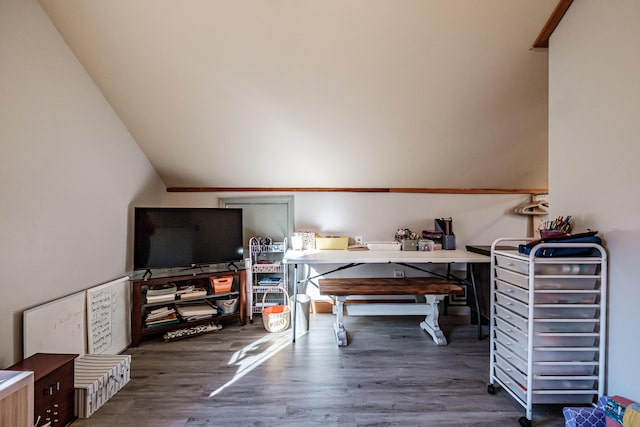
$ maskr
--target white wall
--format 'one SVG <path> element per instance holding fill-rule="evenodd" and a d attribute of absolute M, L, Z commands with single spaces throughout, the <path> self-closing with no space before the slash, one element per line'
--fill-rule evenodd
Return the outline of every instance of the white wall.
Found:
<path fill-rule="evenodd" d="M 130 206 L 139 199 L 151 203 L 163 203 L 166 187 L 132 138 L 35 0 L 0 0 L 0 201 L 0 325 L 0 367 L 6 367 L 22 357 L 22 312 L 28 308 L 123 275 L 128 269 L 128 222 Z"/>
<path fill-rule="evenodd" d="M 633 0 L 606 2 L 598 0 L 583 0 L 573 3 L 550 41 L 549 106 L 550 199 L 553 214 L 574 214 L 580 229 L 590 228 L 599 230 L 605 239 L 609 253 L 610 267 L 608 367 L 608 392 L 640 400 L 640 366 L 637 361 L 640 353 L 640 289 L 637 270 L 640 236 L 638 186 L 640 182 L 639 157 L 640 113 L 640 25 L 640 2 Z"/>
<path fill-rule="evenodd" d="M 468 244 L 489 245 L 498 237 L 514 236 L 518 237 L 527 235 L 529 218 L 512 214 L 512 209 L 519 204 L 530 199 L 528 195 L 485 195 L 388 193 L 309 192 L 293 193 L 294 201 L 295 230 L 305 230 L 327 235 L 346 235 L 353 238 L 357 235 L 362 235 L 365 241 L 393 241 L 395 232 L 399 228 L 407 228 L 417 232 L 434 229 L 434 218 L 452 216 L 457 246 L 461 248 Z M 175 206 L 218 206 L 218 198 L 237 197 L 265 196 L 265 193 L 168 193 L 168 204 Z"/>
<path fill-rule="evenodd" d="M 506 194 L 488 195 L 388 193 L 315 192 L 299 192 L 293 193 L 294 201 L 295 229 L 311 231 L 322 234 L 333 235 L 363 236 L 365 241 L 393 240 L 396 229 L 405 228 L 420 232 L 434 228 L 434 218 L 451 216 L 454 220 L 453 226 L 459 248 L 469 244 L 489 244 L 498 237 L 526 235 L 529 218 L 513 214 L 512 209 L 519 204 L 530 199 L 528 195 Z M 218 198 L 223 198 L 280 195 L 280 193 L 204 193 L 168 193 L 167 200 L 171 206 L 187 206 L 218 207 Z"/>

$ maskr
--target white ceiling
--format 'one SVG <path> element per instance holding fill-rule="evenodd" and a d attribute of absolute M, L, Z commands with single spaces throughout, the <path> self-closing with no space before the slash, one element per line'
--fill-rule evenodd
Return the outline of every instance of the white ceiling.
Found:
<path fill-rule="evenodd" d="M 182 0 L 40 0 L 40 4 L 169 187 L 374 187 L 547 188 L 547 51 L 529 49 L 558 0 Z"/>

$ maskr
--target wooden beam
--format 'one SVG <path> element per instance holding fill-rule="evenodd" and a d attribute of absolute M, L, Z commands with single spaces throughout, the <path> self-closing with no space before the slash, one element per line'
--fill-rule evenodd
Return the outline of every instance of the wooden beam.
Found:
<path fill-rule="evenodd" d="M 352 192 L 375 193 L 423 193 L 446 194 L 547 194 L 549 189 L 543 188 L 513 189 L 481 188 L 369 188 L 335 187 L 168 187 L 166 192 Z"/>
<path fill-rule="evenodd" d="M 549 38 L 558 25 L 573 1 L 574 0 L 560 0 L 556 7 L 550 16 L 534 42 L 532 48 L 548 48 L 549 44 Z"/>

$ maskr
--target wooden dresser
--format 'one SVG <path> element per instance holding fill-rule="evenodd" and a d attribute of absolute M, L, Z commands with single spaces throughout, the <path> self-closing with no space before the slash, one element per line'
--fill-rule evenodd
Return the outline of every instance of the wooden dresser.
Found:
<path fill-rule="evenodd" d="M 33 389 L 34 385 L 32 372 L 21 372 L 8 370 L 4 370 L 0 372 L 0 426 L 29 427 L 33 427 Z"/>
<path fill-rule="evenodd" d="M 74 354 L 37 353 L 8 368 L 8 370 L 27 371 L 33 371 L 34 375 L 34 422 L 41 425 L 50 422 L 52 427 L 69 425 L 74 419 L 74 360 L 78 355 Z"/>

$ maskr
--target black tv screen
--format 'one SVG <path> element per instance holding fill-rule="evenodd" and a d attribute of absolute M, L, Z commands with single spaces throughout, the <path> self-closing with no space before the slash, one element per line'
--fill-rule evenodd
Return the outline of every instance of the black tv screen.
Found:
<path fill-rule="evenodd" d="M 195 267 L 210 264 L 243 261 L 242 209 L 222 208 L 162 208 L 136 207 L 134 225 L 134 270 L 161 268 L 184 267 L 188 266 Z"/>

